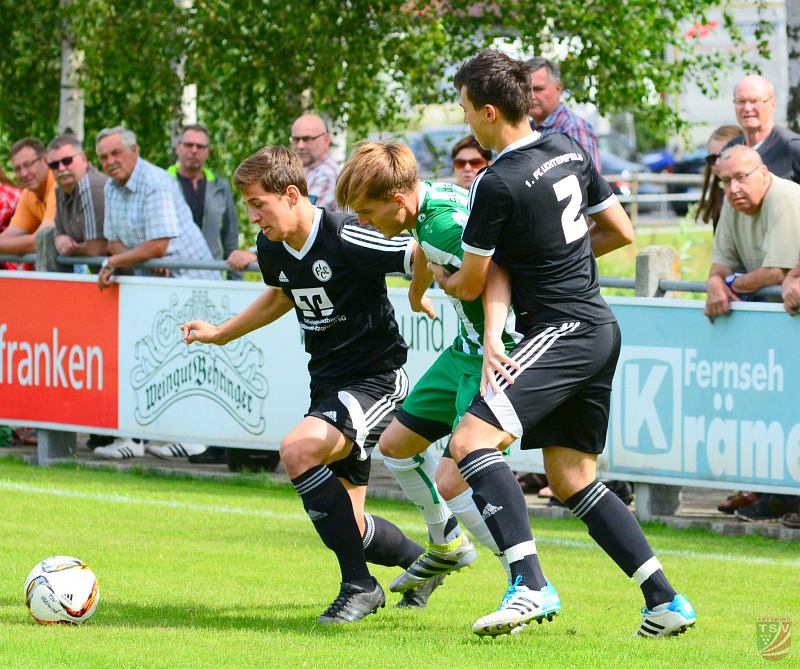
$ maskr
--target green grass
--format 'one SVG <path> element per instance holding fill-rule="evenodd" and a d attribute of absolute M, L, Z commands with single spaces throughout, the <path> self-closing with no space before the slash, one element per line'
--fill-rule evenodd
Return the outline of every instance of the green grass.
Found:
<path fill-rule="evenodd" d="M 503 589 L 499 564 L 483 549 L 476 568 L 448 578 L 425 611 L 393 609 L 398 596 L 390 594 L 388 607 L 360 624 L 331 628 L 315 626 L 314 619 L 337 593 L 338 572 L 331 554 L 322 547 L 293 490 L 266 478 L 219 481 L 58 467 L 39 469 L 0 459 L 0 504 L 4 508 L 0 547 L 0 667 L 328 667 L 613 667 L 738 667 L 760 662 L 755 639 L 755 616 L 790 616 L 800 619 L 797 585 L 800 575 L 797 545 L 752 537 L 726 538 L 698 531 L 677 531 L 655 524 L 646 528 L 667 572 L 699 611 L 699 624 L 680 638 L 657 641 L 634 638 L 641 604 L 639 591 L 590 540 L 578 520 L 535 520 L 535 530 L 545 571 L 558 587 L 565 610 L 553 623 L 536 626 L 515 637 L 481 641 L 468 630 L 475 618 L 495 609 Z M 101 601 L 93 619 L 81 627 L 35 625 L 23 606 L 22 584 L 29 570 L 42 558 L 57 554 L 75 555 L 92 565 L 101 583 Z M 369 500 L 369 510 L 392 519 L 418 540 L 424 535 L 420 517 L 410 505 Z M 372 571 L 386 587 L 398 570 L 377 567 Z M 781 666 L 790 666 L 797 649 Z"/>

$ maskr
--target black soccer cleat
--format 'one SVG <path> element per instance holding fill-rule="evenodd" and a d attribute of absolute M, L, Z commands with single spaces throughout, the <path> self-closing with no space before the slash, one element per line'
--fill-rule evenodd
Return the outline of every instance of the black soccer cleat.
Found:
<path fill-rule="evenodd" d="M 440 574 L 434 578 L 425 581 L 417 587 L 409 590 L 405 590 L 401 599 L 397 603 L 396 608 L 425 608 L 428 600 L 434 589 L 441 585 L 446 575 L 447 574 Z"/>
<path fill-rule="evenodd" d="M 385 606 L 385 595 L 380 585 L 375 581 L 375 588 L 369 591 L 350 583 L 342 582 L 338 596 L 332 603 L 317 619 L 318 624 L 335 624 L 356 622 L 371 613 L 376 613 L 378 609 Z"/>

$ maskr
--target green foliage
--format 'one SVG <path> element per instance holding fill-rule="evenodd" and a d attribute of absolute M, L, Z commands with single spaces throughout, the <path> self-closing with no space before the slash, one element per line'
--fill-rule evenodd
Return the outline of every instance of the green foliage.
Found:
<path fill-rule="evenodd" d="M 634 112 L 651 127 L 673 129 L 681 124 L 668 100 L 691 80 L 738 58 L 734 49 L 729 55 L 696 52 L 681 27 L 705 20 L 705 14 L 718 0 L 600 0 L 537 3 L 521 0 L 482 4 L 466 0 L 348 0 L 341 2 L 310 0 L 197 0 L 179 5 L 172 0 L 1 0 L 3 57 L 0 61 L 0 147 L 27 133 L 49 139 L 57 130 L 61 35 L 66 34 L 86 58 L 80 76 L 86 102 L 86 139 L 90 146 L 99 128 L 124 123 L 137 132 L 143 157 L 164 165 L 171 160 L 170 138 L 176 121 L 184 81 L 198 84 L 198 118 L 210 127 L 216 148 L 212 163 L 229 174 L 242 157 L 268 142 L 286 142 L 292 120 L 306 108 L 327 114 L 357 137 L 368 129 L 396 127 L 415 105 L 456 98 L 449 82 L 454 65 L 479 48 L 514 39 L 526 53 L 556 53 L 562 62 L 564 81 L 578 100 L 595 102 L 604 113 L 622 109 Z M 757 30 L 757 47 L 766 52 L 767 25 Z M 724 25 L 737 36 L 732 9 L 728 9 Z"/>

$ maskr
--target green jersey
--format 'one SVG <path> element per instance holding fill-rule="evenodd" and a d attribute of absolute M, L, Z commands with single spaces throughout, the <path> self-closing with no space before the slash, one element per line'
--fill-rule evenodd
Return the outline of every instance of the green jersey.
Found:
<path fill-rule="evenodd" d="M 467 191 L 453 184 L 437 182 L 423 182 L 420 187 L 420 202 L 416 226 L 411 232 L 429 261 L 442 266 L 452 273 L 460 268 L 463 256 L 461 237 L 469 216 Z M 482 355 L 485 316 L 481 297 L 471 301 L 464 301 L 448 296 L 459 318 L 459 333 L 453 345 L 456 350 L 469 355 Z M 502 336 L 507 350 L 511 351 L 522 337 L 513 330 L 513 315 L 511 311 Z"/>

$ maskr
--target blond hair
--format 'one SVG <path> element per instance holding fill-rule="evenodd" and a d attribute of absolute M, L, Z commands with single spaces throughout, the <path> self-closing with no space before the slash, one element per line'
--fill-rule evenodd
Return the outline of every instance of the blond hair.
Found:
<path fill-rule="evenodd" d="M 417 164 L 413 153 L 407 146 L 399 143 L 389 143 L 364 141 L 356 144 L 356 148 L 338 177 L 336 189 L 336 196 L 340 206 L 354 209 L 365 200 L 388 201 L 395 193 L 415 190 L 418 179 Z"/>

